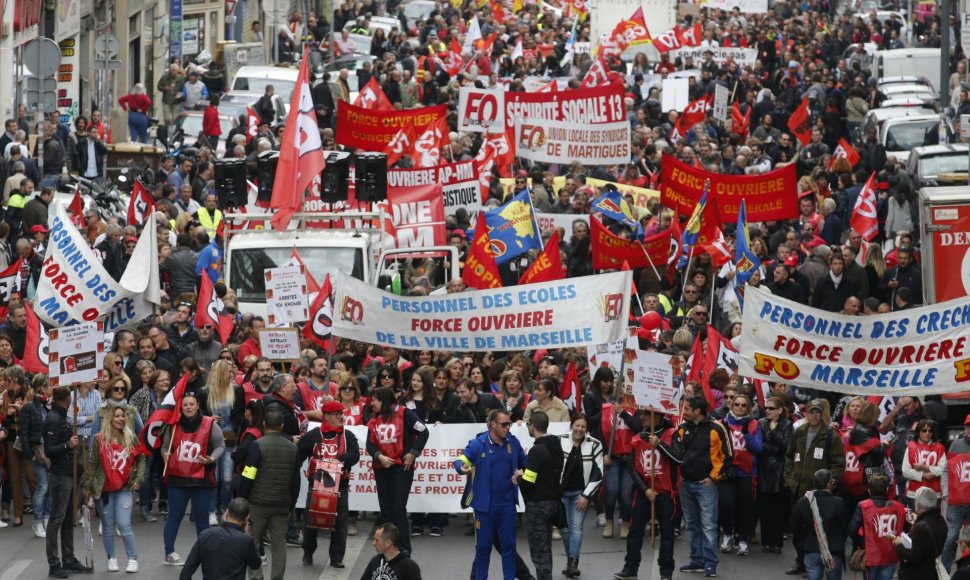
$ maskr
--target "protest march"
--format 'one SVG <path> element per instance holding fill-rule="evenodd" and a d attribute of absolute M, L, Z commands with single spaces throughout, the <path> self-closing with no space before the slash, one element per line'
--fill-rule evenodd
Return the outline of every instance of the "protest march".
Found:
<path fill-rule="evenodd" d="M 780 1 L 406 0 L 245 4 L 228 1 L 197 17 L 188 2 L 162 6 L 140 26 L 141 6 L 88 42 L 97 11 L 85 5 L 40 18 L 43 7 L 17 1 L 15 23 L 0 42 L 0 71 L 18 87 L 4 113 L 0 266 L 0 532 L 34 541 L 49 577 L 173 566 L 180 578 L 297 578 L 289 546 L 308 570 L 376 580 L 445 577 L 455 570 L 423 548 L 460 539 L 471 578 L 559 578 L 717 577 L 743 558 L 776 577 L 893 579 L 970 578 L 970 83 L 959 9 L 949 3 L 847 0 Z M 10 72 L 7 52 L 54 59 L 33 40 L 61 56 L 53 92 Z M 583 534 L 617 546 L 606 568 Z M 356 535 L 369 538 L 362 560 L 347 546 Z"/>

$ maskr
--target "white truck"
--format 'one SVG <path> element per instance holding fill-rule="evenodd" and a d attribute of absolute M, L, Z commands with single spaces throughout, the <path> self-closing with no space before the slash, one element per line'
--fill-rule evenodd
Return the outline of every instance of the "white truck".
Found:
<path fill-rule="evenodd" d="M 240 310 L 262 316 L 266 315 L 264 269 L 287 265 L 295 249 L 316 281 L 322 284 L 326 275 L 340 271 L 365 282 L 386 289 L 390 286 L 394 275 L 403 271 L 404 260 L 416 257 L 442 258 L 451 265 L 445 271 L 445 283 L 460 275 L 458 251 L 454 246 L 434 246 L 419 248 L 385 249 L 384 240 L 387 235 L 379 225 L 384 223 L 385 214 L 378 212 L 347 211 L 330 213 L 322 212 L 298 213 L 292 217 L 300 224 L 297 228 L 279 232 L 269 229 L 248 229 L 253 224 L 268 224 L 272 214 L 245 213 L 225 215 L 227 237 L 224 261 L 227 285 L 237 296 Z M 434 291 L 443 291 L 443 285 Z"/>

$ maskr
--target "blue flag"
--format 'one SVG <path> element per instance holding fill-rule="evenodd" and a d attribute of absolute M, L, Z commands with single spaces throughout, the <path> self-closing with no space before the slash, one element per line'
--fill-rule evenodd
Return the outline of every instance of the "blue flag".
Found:
<path fill-rule="evenodd" d="M 736 282 L 738 286 L 743 286 L 757 269 L 761 266 L 760 260 L 752 251 L 746 219 L 746 205 L 744 200 L 742 200 L 738 216 L 736 239 L 735 258 L 736 272 Z"/>
<path fill-rule="evenodd" d="M 635 218 L 629 206 L 623 198 L 620 192 L 615 190 L 606 192 L 593 202 L 591 208 L 590 213 L 601 213 L 603 216 L 621 223 L 632 231 L 637 240 L 642 241 L 644 237 L 644 231 L 642 226 L 639 221 Z"/>
<path fill-rule="evenodd" d="M 532 249 L 542 249 L 541 240 L 534 216 L 531 202 L 528 191 L 522 191 L 510 198 L 501 206 L 485 213 L 485 221 L 489 231 L 489 236 L 496 263 L 500 265 Z"/>
<path fill-rule="evenodd" d="M 683 233 L 682 242 L 683 248 L 695 246 L 701 227 L 703 215 L 706 205 L 710 181 L 707 180 L 700 200 L 695 207 L 693 212 L 686 224 Z"/>

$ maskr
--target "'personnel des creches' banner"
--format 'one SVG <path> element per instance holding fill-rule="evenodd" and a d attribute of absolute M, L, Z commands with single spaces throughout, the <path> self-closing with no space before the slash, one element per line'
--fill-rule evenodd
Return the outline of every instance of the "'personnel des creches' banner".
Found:
<path fill-rule="evenodd" d="M 746 290 L 740 351 L 739 375 L 795 384 L 799 386 L 860 395 L 921 395 L 945 393 L 970 388 L 970 297 L 933 305 L 879 315 L 863 316 L 847 316 L 815 309 L 775 296 L 763 289 L 748 286 Z"/>

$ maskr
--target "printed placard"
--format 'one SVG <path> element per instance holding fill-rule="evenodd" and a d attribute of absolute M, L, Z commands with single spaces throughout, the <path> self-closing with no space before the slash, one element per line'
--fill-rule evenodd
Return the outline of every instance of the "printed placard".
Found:
<path fill-rule="evenodd" d="M 295 361 L 300 359 L 300 350 L 299 331 L 295 328 L 278 328 L 276 329 L 261 329 L 259 332 L 261 353 L 268 359 L 274 361 Z"/>
<path fill-rule="evenodd" d="M 676 399 L 678 390 L 675 384 L 675 376 L 670 361 L 672 356 L 654 352 L 639 350 L 639 339 L 635 336 L 628 339 L 624 353 L 624 383 L 629 386 L 638 407 L 667 414 L 675 414 L 678 410 Z"/>
<path fill-rule="evenodd" d="M 505 90 L 501 87 L 494 89 L 479 89 L 472 86 L 461 87 L 459 98 L 458 130 L 472 132 L 501 132 L 505 123 Z"/>
<path fill-rule="evenodd" d="M 104 339 L 104 321 L 79 324 L 67 327 L 52 329 L 49 334 L 48 360 L 50 383 L 52 387 L 97 381 L 103 379 Z"/>

